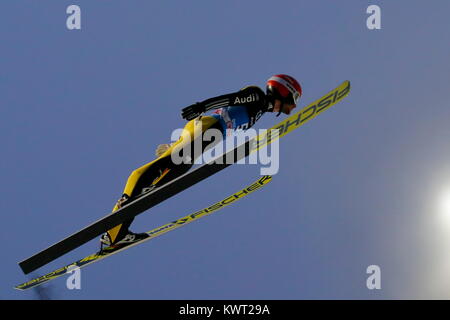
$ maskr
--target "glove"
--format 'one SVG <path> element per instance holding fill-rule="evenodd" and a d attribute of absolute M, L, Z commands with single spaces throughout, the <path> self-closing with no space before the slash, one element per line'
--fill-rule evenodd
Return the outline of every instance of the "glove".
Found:
<path fill-rule="evenodd" d="M 197 102 L 197 103 L 194 104 L 189 106 L 182 109 L 182 118 L 187 119 L 185 120 L 190 120 L 194 119 L 200 115 L 205 111 L 205 108 L 203 104 Z"/>

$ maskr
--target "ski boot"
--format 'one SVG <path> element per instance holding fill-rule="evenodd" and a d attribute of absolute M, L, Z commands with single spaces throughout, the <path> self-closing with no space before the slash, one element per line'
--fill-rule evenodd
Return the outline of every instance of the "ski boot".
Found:
<path fill-rule="evenodd" d="M 104 247 L 115 246 L 119 246 L 123 244 L 131 243 L 145 238 L 149 236 L 145 233 L 134 233 L 128 230 L 127 234 L 120 239 L 116 239 L 116 241 L 112 242 L 108 232 L 105 232 L 100 238 L 100 251 L 101 253 Z M 121 198 L 117 201 L 114 211 L 119 210 L 130 198 L 127 194 L 123 194 Z"/>
<path fill-rule="evenodd" d="M 128 231 L 128 232 L 124 237 L 117 241 L 117 240 L 113 243 L 110 238 L 110 237 L 107 232 L 102 235 L 100 239 L 101 245 L 101 249 L 103 249 L 103 246 L 109 247 L 110 246 L 119 246 L 123 244 L 127 244 L 135 242 L 146 238 L 150 236 L 146 233 L 134 233 L 130 231 Z"/>

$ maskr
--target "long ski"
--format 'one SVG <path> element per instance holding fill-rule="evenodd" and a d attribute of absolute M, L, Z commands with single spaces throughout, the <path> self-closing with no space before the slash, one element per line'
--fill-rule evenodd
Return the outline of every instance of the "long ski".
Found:
<path fill-rule="evenodd" d="M 20 290 L 24 290 L 38 286 L 49 281 L 57 278 L 76 268 L 81 268 L 132 247 L 155 238 L 161 235 L 186 225 L 211 214 L 229 205 L 266 185 L 273 178 L 270 176 L 263 176 L 252 184 L 220 201 L 202 210 L 198 211 L 156 228 L 149 231 L 147 233 L 149 237 L 144 239 L 118 246 L 110 246 L 105 248 L 100 252 L 95 253 L 68 265 L 42 276 L 17 286 L 15 288 Z"/>

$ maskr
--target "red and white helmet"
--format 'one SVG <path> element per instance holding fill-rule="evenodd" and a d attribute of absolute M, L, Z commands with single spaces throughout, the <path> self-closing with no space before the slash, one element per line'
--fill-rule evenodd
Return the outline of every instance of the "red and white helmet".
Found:
<path fill-rule="evenodd" d="M 283 74 L 279 74 L 273 76 L 269 78 L 266 84 L 266 89 L 267 95 L 273 99 L 278 99 L 283 102 L 296 105 L 298 101 L 302 94 L 302 90 L 301 86 L 297 80 L 292 77 L 288 75 Z"/>

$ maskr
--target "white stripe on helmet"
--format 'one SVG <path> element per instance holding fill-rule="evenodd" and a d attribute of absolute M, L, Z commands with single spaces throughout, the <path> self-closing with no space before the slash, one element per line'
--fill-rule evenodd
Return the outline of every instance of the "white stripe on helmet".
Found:
<path fill-rule="evenodd" d="M 297 100 L 299 96 L 299 93 L 291 83 L 280 77 L 274 76 L 273 76 L 267 81 L 275 81 L 280 83 L 286 87 L 292 94 L 295 100 Z"/>

